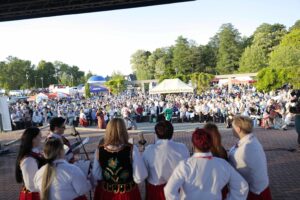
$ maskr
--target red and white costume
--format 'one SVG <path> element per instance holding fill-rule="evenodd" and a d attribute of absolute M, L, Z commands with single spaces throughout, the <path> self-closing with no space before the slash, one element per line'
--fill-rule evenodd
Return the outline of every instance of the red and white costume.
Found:
<path fill-rule="evenodd" d="M 40 167 L 44 164 L 42 161 L 43 158 L 40 152 L 37 148 L 33 148 L 31 153 L 24 158 L 20 163 L 20 168 L 21 168 L 24 185 L 20 193 L 20 195 L 19 199 L 22 200 L 38 200 L 40 199 L 38 191 L 35 187 L 34 184 L 33 180 L 35 175 L 39 168 Z"/>
<path fill-rule="evenodd" d="M 179 200 L 180 198 L 179 190 L 182 189 L 182 199 L 193 200 L 195 199 L 200 200 L 218 200 L 222 199 L 222 190 L 226 184 L 228 184 L 229 190 L 227 197 L 228 200 L 246 200 L 248 192 L 248 184 L 242 177 L 229 163 L 223 159 L 215 157 L 214 158 L 210 152 L 208 153 L 196 153 L 191 157 L 185 161 L 181 161 L 179 165 L 176 167 L 164 189 L 165 195 L 167 200 Z"/>
<path fill-rule="evenodd" d="M 97 186 L 95 191 L 94 200 L 141 200 L 141 196 L 137 184 L 143 182 L 147 176 L 147 171 L 144 163 L 140 154 L 138 150 L 135 146 L 129 144 L 125 144 L 118 147 L 112 146 L 111 145 L 107 146 L 100 145 L 98 149 L 95 152 L 95 158 L 93 166 L 93 177 L 96 182 L 97 180 Z"/>
<path fill-rule="evenodd" d="M 149 200 L 155 199 L 156 200 L 165 200 L 164 192 L 163 189 L 170 177 L 173 171 L 182 159 L 183 160 L 189 158 L 190 154 L 187 148 L 184 144 L 175 142 L 171 140 L 163 139 L 158 139 L 155 144 L 147 146 L 143 154 L 143 158 L 148 171 L 148 176 L 146 186 L 146 199 Z"/>
<path fill-rule="evenodd" d="M 55 177 L 52 182 L 50 187 L 49 196 L 49 200 L 86 200 L 85 194 L 91 189 L 91 185 L 89 180 L 85 176 L 81 170 L 81 169 L 74 165 L 70 164 L 66 161 L 62 159 L 59 159 L 52 162 L 55 167 Z M 45 166 L 38 170 L 34 178 L 34 184 L 38 191 L 42 191 L 42 185 L 43 175 L 45 171 Z"/>
<path fill-rule="evenodd" d="M 267 200 L 271 200 L 271 194 L 269 188 L 269 182 L 266 157 L 262 146 L 256 137 L 252 134 L 248 134 L 239 140 L 238 144 L 231 148 L 229 155 L 229 161 L 234 167 L 245 179 L 249 185 L 249 193 L 248 200 L 261 200 L 259 199 Z"/>

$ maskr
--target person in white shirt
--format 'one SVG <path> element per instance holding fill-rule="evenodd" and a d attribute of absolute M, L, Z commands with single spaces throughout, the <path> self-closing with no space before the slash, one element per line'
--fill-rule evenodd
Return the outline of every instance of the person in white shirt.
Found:
<path fill-rule="evenodd" d="M 140 154 L 136 146 L 128 143 L 128 135 L 125 123 L 122 118 L 114 118 L 108 123 L 105 134 L 104 140 L 99 145 L 95 152 L 95 157 L 93 165 L 93 179 L 98 183 L 95 191 L 94 200 L 122 199 L 131 200 L 141 200 L 141 196 L 137 184 L 143 182 L 147 176 L 147 170 Z"/>
<path fill-rule="evenodd" d="M 239 142 L 233 147 L 231 149 L 229 153 L 229 160 L 232 165 L 241 175 L 245 178 L 249 185 L 249 190 L 248 200 L 261 200 L 259 199 L 267 200 L 271 200 L 271 193 L 269 187 L 269 181 L 267 167 L 267 162 L 265 154 L 262 146 L 256 137 L 252 133 L 252 129 L 253 125 L 251 118 L 243 116 L 235 116 L 232 124 L 233 128 L 233 135 L 239 138 Z"/>
<path fill-rule="evenodd" d="M 90 182 L 80 169 L 76 166 L 67 162 L 64 158 L 64 151 L 63 144 L 60 139 L 52 138 L 47 141 L 44 148 L 44 153 L 46 160 L 47 164 L 38 170 L 34 178 L 34 182 L 35 188 L 39 191 L 42 200 L 87 200 L 85 195 L 91 188 Z"/>
<path fill-rule="evenodd" d="M 229 192 L 227 196 L 227 200 L 246 200 L 248 192 L 248 184 L 239 173 L 235 171 L 233 167 L 223 159 L 212 156 L 210 150 L 212 146 L 212 139 L 209 133 L 208 133 L 203 129 L 196 129 L 192 136 L 192 141 L 194 149 L 194 155 L 190 158 L 182 162 L 176 167 L 164 189 L 165 195 L 167 200 L 180 200 L 180 195 L 179 190 L 182 190 L 182 199 L 191 200 L 218 200 L 222 199 L 222 189 L 228 184 Z"/>
<path fill-rule="evenodd" d="M 19 183 L 23 183 L 24 185 L 20 194 L 19 200 L 39 200 L 39 194 L 34 185 L 33 179 L 36 173 L 41 166 L 45 163 L 44 159 L 40 153 L 39 149 L 41 142 L 42 137 L 39 129 L 35 127 L 27 128 L 22 135 L 21 139 L 21 143 L 17 158 L 15 175 L 16 173 L 16 181 Z"/>
<path fill-rule="evenodd" d="M 33 114 L 32 118 L 33 126 L 42 126 L 43 124 L 43 120 L 42 116 L 40 112 L 36 110 Z"/>
<path fill-rule="evenodd" d="M 164 200 L 165 198 L 163 189 L 176 166 L 178 165 L 180 161 L 189 158 L 190 154 L 187 148 L 184 144 L 173 141 L 172 138 L 174 130 L 173 125 L 168 121 L 162 121 L 156 124 L 155 129 L 156 135 L 158 139 L 153 145 L 149 145 L 146 149 L 143 154 L 143 158 L 147 168 L 148 172 L 148 176 L 146 186 L 146 199 L 149 200 L 155 199 L 156 200 Z"/>
<path fill-rule="evenodd" d="M 64 146 L 64 150 L 65 149 L 69 150 L 71 148 L 71 144 L 67 138 L 65 137 L 64 136 L 64 132 L 66 128 L 65 123 L 66 120 L 64 118 L 60 117 L 55 117 L 51 119 L 50 124 L 50 134 L 47 135 L 47 140 L 51 138 L 56 138 L 61 140 Z M 75 161 L 74 157 L 74 153 L 80 153 L 78 152 L 70 152 L 66 154 L 66 160 L 70 162 L 70 163 L 74 163 Z"/>

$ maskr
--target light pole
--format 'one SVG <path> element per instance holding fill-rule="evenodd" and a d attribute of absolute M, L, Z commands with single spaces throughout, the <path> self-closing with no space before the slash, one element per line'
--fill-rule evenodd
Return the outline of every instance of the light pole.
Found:
<path fill-rule="evenodd" d="M 43 85 L 43 77 L 41 77 L 42 84 L 42 88 L 44 88 Z"/>
<path fill-rule="evenodd" d="M 36 80 L 37 76 L 35 76 L 35 90 L 36 88 Z"/>
<path fill-rule="evenodd" d="M 29 77 L 28 73 L 26 73 L 27 85 L 27 90 L 29 87 L 29 82 L 28 81 Z"/>

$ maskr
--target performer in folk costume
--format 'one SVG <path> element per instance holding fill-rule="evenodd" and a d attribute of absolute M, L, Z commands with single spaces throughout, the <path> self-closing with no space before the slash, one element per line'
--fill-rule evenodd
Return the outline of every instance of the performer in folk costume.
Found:
<path fill-rule="evenodd" d="M 38 170 L 34 178 L 34 184 L 40 193 L 41 200 L 87 200 L 86 196 L 84 196 L 91 188 L 90 181 L 86 178 L 81 169 L 74 165 L 67 162 L 64 158 L 64 151 L 62 141 L 56 138 L 52 138 L 47 140 L 44 149 L 44 155 L 46 159 L 46 164 L 42 168 Z"/>
<path fill-rule="evenodd" d="M 221 137 L 220 133 L 216 124 L 212 123 L 209 122 L 204 125 L 204 129 L 209 133 L 212 139 L 212 143 L 211 152 L 215 158 L 216 157 L 221 158 L 227 161 L 228 161 L 228 158 L 227 153 L 221 142 Z M 228 186 L 226 185 L 222 190 L 222 198 L 223 200 L 226 199 L 228 192 Z"/>
<path fill-rule="evenodd" d="M 222 190 L 227 183 L 229 186 L 229 193 L 226 199 L 235 200 L 244 200 L 247 198 L 248 190 L 248 184 L 242 177 L 228 162 L 220 158 L 214 157 L 210 151 L 212 144 L 211 136 L 203 129 L 196 129 L 192 136 L 192 141 L 194 149 L 194 155 L 188 159 L 180 162 L 178 166 L 176 167 L 164 189 L 166 199 L 171 200 L 179 200 L 180 198 L 179 189 L 182 188 L 184 199 L 191 200 L 197 199 L 198 200 L 218 200 L 222 199 Z"/>
<path fill-rule="evenodd" d="M 71 145 L 67 138 L 63 137 L 65 136 L 63 135 L 66 128 L 65 123 L 66 120 L 62 117 L 55 117 L 51 119 L 50 124 L 50 134 L 48 135 L 46 140 L 50 139 L 51 138 L 56 138 L 61 140 L 63 144 L 64 146 L 65 144 L 65 149 L 69 149 L 71 146 Z M 70 154 L 66 155 L 66 160 L 72 163 L 75 161 L 73 153 L 68 153 Z"/>
<path fill-rule="evenodd" d="M 95 158 L 93 168 L 93 177 L 96 182 L 97 180 L 97 186 L 95 191 L 94 200 L 140 200 L 141 196 L 137 184 L 145 180 L 147 176 L 147 171 L 141 156 L 136 146 L 128 143 L 128 135 L 124 120 L 120 118 L 114 118 L 109 122 L 107 126 L 103 143 L 100 143 L 98 148 L 95 152 Z"/>
<path fill-rule="evenodd" d="M 105 129 L 106 127 L 106 123 L 104 117 L 105 114 L 102 108 L 99 108 L 96 114 L 97 118 L 98 128 L 101 129 Z"/>
<path fill-rule="evenodd" d="M 143 154 L 143 158 L 145 162 L 148 172 L 148 176 L 146 184 L 146 200 L 165 200 L 165 198 L 163 189 L 176 166 L 178 165 L 180 161 L 189 158 L 190 154 L 187 148 L 184 144 L 172 141 L 173 131 L 174 130 L 172 124 L 168 121 L 161 121 L 156 124 L 155 129 L 156 135 L 158 139 L 153 145 L 148 146 Z"/>
<path fill-rule="evenodd" d="M 235 116 L 233 122 L 233 135 L 239 138 L 239 142 L 233 147 L 231 149 L 229 153 L 229 161 L 246 180 L 249 185 L 249 191 L 248 200 L 271 200 L 271 193 L 269 187 L 269 182 L 266 157 L 262 146 L 256 137 L 252 133 L 252 119 L 247 117 L 241 116 Z"/>
<path fill-rule="evenodd" d="M 228 159 L 227 157 L 227 153 L 225 149 L 222 144 L 221 137 L 220 133 L 216 124 L 212 123 L 206 123 L 203 128 L 209 133 L 212 139 L 212 145 L 211 152 L 215 158 L 216 157 L 222 158 L 226 160 Z"/>
<path fill-rule="evenodd" d="M 40 152 L 40 146 L 42 137 L 39 129 L 35 127 L 27 128 L 24 132 L 21 138 L 21 143 L 16 163 L 16 178 L 17 182 L 25 184 L 24 185 L 20 193 L 19 200 L 40 200 L 39 194 L 34 186 L 33 180 L 36 173 L 41 166 L 45 164 L 45 160 Z"/>

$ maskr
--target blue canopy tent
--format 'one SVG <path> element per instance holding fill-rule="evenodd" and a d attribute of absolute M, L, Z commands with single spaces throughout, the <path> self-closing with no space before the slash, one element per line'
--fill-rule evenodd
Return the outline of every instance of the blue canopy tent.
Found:
<path fill-rule="evenodd" d="M 93 93 L 105 92 L 109 92 L 109 91 L 106 87 L 102 86 L 91 85 L 90 88 L 90 92 Z"/>

